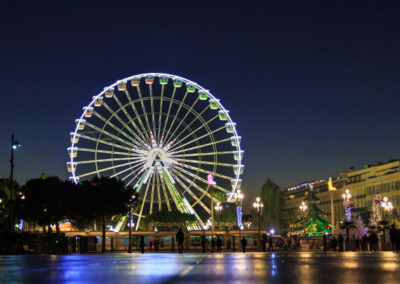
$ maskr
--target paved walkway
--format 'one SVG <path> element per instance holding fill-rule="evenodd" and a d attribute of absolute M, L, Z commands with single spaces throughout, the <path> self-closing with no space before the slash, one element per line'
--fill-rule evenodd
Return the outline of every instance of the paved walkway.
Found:
<path fill-rule="evenodd" d="M 400 283 L 400 256 L 391 252 L 377 253 L 357 253 L 353 252 L 337 253 L 300 252 L 298 253 L 234 253 L 212 254 L 188 253 L 180 255 L 163 253 L 139 254 L 73 255 L 50 256 L 42 255 L 8 256 L 0 256 L 0 283 L 207 283 L 305 283 L 320 283 L 324 284 L 333 283 Z"/>

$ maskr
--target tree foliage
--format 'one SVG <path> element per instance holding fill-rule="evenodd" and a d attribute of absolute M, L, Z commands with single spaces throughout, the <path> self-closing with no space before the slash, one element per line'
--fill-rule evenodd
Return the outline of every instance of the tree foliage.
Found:
<path fill-rule="evenodd" d="M 283 199 L 282 194 L 278 185 L 274 183 L 271 179 L 268 178 L 261 188 L 260 198 L 264 205 L 262 214 L 261 219 L 261 226 L 265 229 L 269 229 L 267 228 L 273 227 L 279 230 L 282 226 Z M 258 225 L 257 217 L 254 212 L 253 224 Z"/>
<path fill-rule="evenodd" d="M 196 222 L 196 218 L 193 214 L 183 213 L 177 210 L 172 210 L 174 211 L 158 211 L 149 215 L 146 216 L 142 221 L 140 225 L 141 229 L 147 229 L 149 228 L 149 224 L 153 222 L 166 223 L 183 223 L 187 222 L 191 223 Z"/>

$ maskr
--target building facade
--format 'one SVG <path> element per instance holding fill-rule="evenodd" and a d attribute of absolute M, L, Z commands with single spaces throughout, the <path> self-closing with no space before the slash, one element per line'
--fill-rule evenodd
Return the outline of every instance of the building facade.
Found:
<path fill-rule="evenodd" d="M 333 182 L 333 186 L 337 189 L 334 194 L 335 226 L 340 221 L 345 219 L 345 209 L 342 195 L 348 188 L 352 198 L 353 215 L 359 215 L 365 219 L 368 219 L 373 209 L 374 200 L 381 199 L 386 196 L 394 207 L 392 214 L 397 216 L 398 212 L 397 209 L 400 208 L 400 161 L 393 160 L 383 164 L 369 165 L 363 169 L 341 172 L 338 177 L 332 178 Z M 328 217 L 331 221 L 330 196 L 328 189 L 327 180 L 319 180 L 321 181 L 306 182 L 297 186 L 285 189 L 283 193 L 284 199 L 284 216 L 288 223 L 294 222 L 301 213 L 299 207 L 311 187 L 320 200 L 319 207 Z"/>

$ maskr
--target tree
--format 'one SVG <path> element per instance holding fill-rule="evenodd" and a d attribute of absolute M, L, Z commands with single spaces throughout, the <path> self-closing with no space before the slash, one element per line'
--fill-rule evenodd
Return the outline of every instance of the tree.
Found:
<path fill-rule="evenodd" d="M 331 225 L 324 217 L 325 213 L 320 210 L 317 204 L 319 203 L 319 199 L 311 189 L 306 196 L 304 201 L 308 203 L 307 212 L 305 217 L 300 217 L 295 223 L 290 226 L 290 233 L 293 234 L 312 236 L 321 236 L 327 233 L 331 233 L 332 230 Z"/>
<path fill-rule="evenodd" d="M 149 225 L 154 222 L 161 223 L 165 223 L 165 229 L 175 229 L 175 227 L 180 227 L 180 223 L 184 223 L 188 225 L 195 223 L 196 223 L 197 220 L 195 216 L 191 214 L 187 213 L 183 213 L 177 210 L 172 210 L 174 211 L 158 211 L 146 216 L 142 221 L 140 225 L 141 229 L 149 229 Z M 170 225 L 174 223 L 178 225 L 174 227 L 172 226 Z"/>
<path fill-rule="evenodd" d="M 96 216 L 101 217 L 102 225 L 102 252 L 105 253 L 106 235 L 106 222 L 107 218 L 111 218 L 112 216 L 127 213 L 129 209 L 128 208 L 129 201 L 133 193 L 133 189 L 130 187 L 125 187 L 125 184 L 121 181 L 115 178 L 101 177 L 95 177 L 90 181 L 86 181 L 82 184 L 85 189 L 91 198 L 90 204 L 86 204 L 91 208 L 91 213 Z"/>
<path fill-rule="evenodd" d="M 60 233 L 59 226 L 59 222 L 65 219 L 67 215 L 67 210 L 66 195 L 68 194 L 65 189 L 68 183 L 61 181 L 58 177 L 52 176 L 51 177 L 32 179 L 26 182 L 26 184 L 22 187 L 21 194 L 24 195 L 24 199 L 19 201 L 19 205 L 17 207 L 16 214 L 25 220 L 37 223 L 43 227 L 43 231 L 46 232 L 46 225 L 48 228 L 48 233 L 52 232 L 51 224 L 55 224 L 57 233 Z"/>
<path fill-rule="evenodd" d="M 264 205 L 263 210 L 263 214 L 261 217 L 261 227 L 268 228 L 272 226 L 278 229 L 282 228 L 283 199 L 282 194 L 278 185 L 273 182 L 268 178 L 262 187 L 260 197 Z M 253 218 L 253 220 L 257 220 L 257 218 Z"/>

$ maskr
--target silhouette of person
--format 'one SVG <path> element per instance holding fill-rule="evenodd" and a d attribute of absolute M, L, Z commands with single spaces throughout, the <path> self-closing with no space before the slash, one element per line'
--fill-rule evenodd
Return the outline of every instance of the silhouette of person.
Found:
<path fill-rule="evenodd" d="M 245 237 L 243 237 L 240 242 L 241 242 L 243 254 L 244 253 L 246 252 L 247 241 Z"/>
<path fill-rule="evenodd" d="M 183 253 L 183 248 L 184 238 L 184 234 L 181 228 L 180 227 L 176 235 L 176 239 L 178 243 L 178 249 L 179 253 Z"/>

